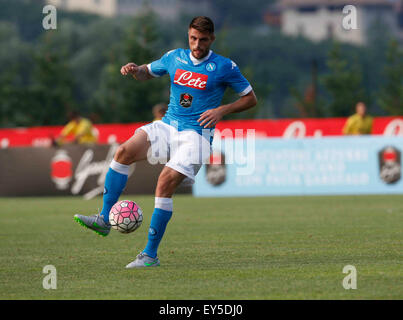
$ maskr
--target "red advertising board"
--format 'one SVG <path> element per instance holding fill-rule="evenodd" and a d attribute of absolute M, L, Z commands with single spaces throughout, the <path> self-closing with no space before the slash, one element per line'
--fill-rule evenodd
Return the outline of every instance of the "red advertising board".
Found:
<path fill-rule="evenodd" d="M 235 135 L 237 131 L 244 135 L 247 133 L 247 129 L 254 129 L 257 137 L 278 137 L 291 138 L 306 137 L 337 136 L 342 134 L 342 130 L 347 118 L 337 118 L 311 119 L 307 119 L 292 119 L 270 120 L 266 119 L 252 120 L 229 120 L 219 122 L 216 128 L 218 132 L 223 133 L 225 129 Z M 49 126 L 45 127 L 0 129 L 0 148 L 23 146 L 50 146 L 52 139 L 60 133 L 62 126 Z M 120 143 L 128 139 L 134 132 L 139 127 L 146 123 L 132 123 L 128 124 L 98 124 L 93 127 L 98 137 L 99 144 L 108 144 L 115 141 Z M 379 135 L 403 135 L 403 116 L 396 117 L 378 117 L 374 118 L 372 134 Z"/>

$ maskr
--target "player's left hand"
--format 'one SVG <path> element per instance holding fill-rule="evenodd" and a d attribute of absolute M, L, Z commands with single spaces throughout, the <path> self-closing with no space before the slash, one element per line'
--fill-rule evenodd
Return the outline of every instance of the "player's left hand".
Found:
<path fill-rule="evenodd" d="M 199 119 L 198 120 L 200 126 L 203 126 L 203 128 L 211 128 L 213 127 L 222 119 L 223 115 L 220 109 L 218 108 L 214 108 L 216 109 L 211 109 L 206 111 L 201 114 Z"/>

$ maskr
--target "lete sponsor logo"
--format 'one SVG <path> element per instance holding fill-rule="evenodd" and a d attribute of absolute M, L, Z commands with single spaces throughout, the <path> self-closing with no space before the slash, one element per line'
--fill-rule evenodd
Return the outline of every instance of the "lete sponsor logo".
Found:
<path fill-rule="evenodd" d="M 402 136 L 403 134 L 403 120 L 401 119 L 393 119 L 387 124 L 384 130 L 384 133 L 382 133 L 386 136 Z"/>
<path fill-rule="evenodd" d="M 174 83 L 178 85 L 184 86 L 201 90 L 205 90 L 208 78 L 208 75 L 193 72 L 180 69 L 177 69 L 174 78 Z"/>
<path fill-rule="evenodd" d="M 289 139 L 290 138 L 302 138 L 309 135 L 305 132 L 307 131 L 306 124 L 302 121 L 292 121 L 287 127 L 284 131 L 283 136 L 283 138 Z M 313 136 L 316 137 L 320 137 L 323 135 L 321 130 L 317 129 L 319 130 L 315 130 Z"/>

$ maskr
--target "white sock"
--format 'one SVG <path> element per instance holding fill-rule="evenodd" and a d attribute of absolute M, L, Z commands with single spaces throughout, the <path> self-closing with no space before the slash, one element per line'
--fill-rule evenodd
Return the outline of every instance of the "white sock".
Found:
<path fill-rule="evenodd" d="M 173 202 L 172 198 L 169 198 L 155 197 L 155 208 L 158 208 L 163 210 L 172 212 L 173 210 Z"/>
<path fill-rule="evenodd" d="M 113 159 L 111 162 L 110 167 L 111 168 L 115 171 L 119 173 L 124 175 L 128 175 L 129 173 L 129 165 L 125 165 L 118 162 Z"/>

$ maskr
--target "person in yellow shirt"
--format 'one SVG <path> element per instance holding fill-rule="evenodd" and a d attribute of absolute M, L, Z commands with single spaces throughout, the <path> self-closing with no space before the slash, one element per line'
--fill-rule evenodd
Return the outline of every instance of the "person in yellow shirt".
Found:
<path fill-rule="evenodd" d="M 70 142 L 74 143 L 83 144 L 92 144 L 97 142 L 97 138 L 93 132 L 93 126 L 90 120 L 86 118 L 80 116 L 78 112 L 74 111 L 69 114 L 69 121 L 62 130 L 56 141 L 58 145 Z M 73 141 L 67 138 L 73 135 Z"/>
<path fill-rule="evenodd" d="M 348 118 L 345 125 L 343 129 L 343 135 L 354 135 L 371 134 L 372 131 L 373 119 L 370 115 L 367 114 L 366 107 L 365 103 L 359 101 L 356 105 L 356 113 Z"/>

